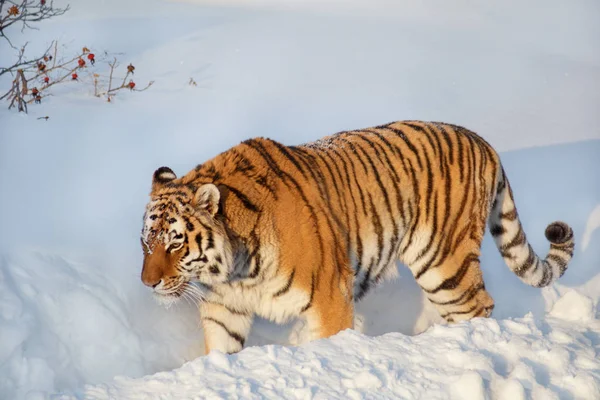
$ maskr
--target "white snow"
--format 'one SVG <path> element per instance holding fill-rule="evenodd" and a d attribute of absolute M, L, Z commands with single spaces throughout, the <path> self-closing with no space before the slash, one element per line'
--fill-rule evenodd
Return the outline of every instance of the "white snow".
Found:
<path fill-rule="evenodd" d="M 377 337 L 370 337 L 348 329 L 330 339 L 314 341 L 298 347 L 274 345 L 248 348 L 230 357 L 217 351 L 188 363 L 177 369 L 137 379 L 119 377 L 109 384 L 89 385 L 80 394 L 87 399 L 98 399 L 213 398 L 238 398 L 251 399 L 274 398 L 304 399 L 308 398 L 337 399 L 394 398 L 463 399 L 505 398 L 515 399 L 538 398 L 598 398 L 600 394 L 600 361 L 597 356 L 599 320 L 589 325 L 581 325 L 557 318 L 536 319 L 530 313 L 523 318 L 501 321 L 481 319 L 448 327 L 434 326 L 421 335 L 407 336 L 400 333 L 390 333 Z M 76 398 L 64 394 L 63 399 Z"/>
<path fill-rule="evenodd" d="M 104 49 L 118 53 L 122 65 L 135 64 L 135 82 L 157 81 L 147 92 L 119 94 L 110 105 L 94 97 L 85 82 L 67 84 L 26 116 L 0 109 L 0 399 L 82 398 L 337 398 L 600 399 L 600 213 L 600 23 L 600 3 L 594 0 L 474 3 L 470 1 L 253 0 L 249 1 L 76 0 L 69 13 L 23 35 L 32 48 L 42 48 L 55 36 L 74 54 L 84 44 L 100 55 Z M 496 302 L 493 318 L 444 327 L 404 266 L 397 281 L 386 283 L 359 304 L 355 328 L 328 339 L 309 343 L 302 320 L 280 327 L 263 320 L 256 321 L 244 352 L 230 356 L 214 352 L 205 357 L 197 307 L 183 302 L 167 310 L 157 305 L 140 280 L 142 219 L 154 169 L 167 164 L 179 175 L 249 136 L 267 136 L 291 145 L 306 142 L 340 130 L 371 126 L 399 119 L 441 120 L 470 127 L 490 141 L 500 152 L 528 238 L 540 256 L 549 248 L 542 232 L 550 221 L 565 220 L 574 228 L 577 250 L 567 273 L 557 284 L 542 290 L 525 286 L 508 270 L 489 236 L 485 239 L 481 255 L 486 286 Z M 0 65 L 13 53 L 3 42 L 0 46 Z"/>
<path fill-rule="evenodd" d="M 589 245 L 591 241 L 592 236 L 599 227 L 600 229 L 600 205 L 598 205 L 593 211 L 589 218 L 584 231 L 581 242 L 582 242 L 582 247 L 585 251 Z"/>

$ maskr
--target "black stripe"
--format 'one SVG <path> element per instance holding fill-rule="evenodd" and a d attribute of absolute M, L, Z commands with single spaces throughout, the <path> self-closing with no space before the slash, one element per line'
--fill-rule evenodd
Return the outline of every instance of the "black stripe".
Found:
<path fill-rule="evenodd" d="M 552 261 L 556 263 L 559 267 L 560 275 L 561 277 L 563 275 L 567 268 L 567 260 L 558 255 L 554 254 L 548 254 L 546 258 L 546 262 Z"/>
<path fill-rule="evenodd" d="M 359 291 L 355 294 L 355 299 L 357 302 L 361 300 L 366 295 L 369 290 L 371 286 L 372 282 L 370 278 L 370 274 L 374 264 L 375 264 L 375 259 L 373 256 L 370 261 L 369 265 L 362 281 L 359 285 Z"/>
<path fill-rule="evenodd" d="M 275 187 L 269 184 L 265 175 L 259 175 L 254 165 L 245 157 L 241 153 L 234 149 L 231 149 L 232 154 L 237 158 L 236 168 L 234 172 L 239 172 L 246 178 L 250 181 L 254 182 L 269 192 L 272 197 L 276 200 L 278 199 L 277 193 Z"/>
<path fill-rule="evenodd" d="M 510 242 L 500 246 L 500 250 L 502 254 L 503 253 L 506 252 L 514 247 L 524 245 L 526 242 L 526 238 L 523 230 L 521 226 L 519 226 L 519 229 L 516 235 L 512 238 Z"/>
<path fill-rule="evenodd" d="M 434 201 L 433 216 L 433 220 L 432 233 L 430 236 L 427 244 L 423 250 L 421 250 L 417 257 L 413 262 L 414 263 L 418 261 L 427 254 L 438 237 L 438 232 L 437 209 L 437 196 L 435 196 Z M 415 276 L 415 279 L 419 279 L 429 268 L 431 264 L 427 263 Z"/>
<path fill-rule="evenodd" d="M 516 208 L 514 208 L 510 211 L 501 213 L 500 215 L 500 219 L 505 219 L 509 221 L 513 221 L 517 219 L 517 215 Z M 511 195 L 511 199 L 512 201 L 512 197 Z"/>
<path fill-rule="evenodd" d="M 460 283 L 468 271 L 470 266 L 474 262 L 478 262 L 478 258 L 476 254 L 470 252 L 465 259 L 460 267 L 453 276 L 444 280 L 440 285 L 435 288 L 430 290 L 424 289 L 427 293 L 433 294 L 438 292 L 442 290 L 451 290 L 456 288 Z"/>
<path fill-rule="evenodd" d="M 345 225 L 342 231 L 345 232 L 347 243 L 351 244 L 351 238 L 350 238 L 352 230 L 350 225 L 351 223 L 351 213 L 348 202 L 347 196 L 351 196 L 350 197 L 354 203 L 353 194 L 353 190 L 343 191 L 343 175 L 338 165 L 339 161 L 346 163 L 342 160 L 335 160 L 333 156 L 330 152 L 324 152 L 323 161 L 332 177 L 332 180 L 341 205 L 345 220 Z M 335 156 L 338 153 L 334 153 Z"/>
<path fill-rule="evenodd" d="M 437 148 L 433 142 L 433 140 L 429 134 L 429 132 L 425 126 L 421 126 L 413 123 L 407 122 L 403 122 L 403 125 L 407 126 L 420 133 L 426 138 L 429 145 L 433 151 L 434 159 L 439 158 L 437 153 Z M 421 149 L 425 154 L 425 161 L 427 161 L 426 169 L 427 169 L 428 176 L 432 174 L 429 153 L 424 145 Z M 440 163 L 440 167 L 444 164 Z M 441 154 L 441 148 L 440 150 L 440 156 Z"/>
<path fill-rule="evenodd" d="M 364 148 L 357 143 L 356 144 L 356 148 L 361 150 L 361 152 L 365 155 L 375 177 L 386 204 L 387 211 L 393 224 L 393 231 L 395 235 L 398 229 L 396 220 L 395 220 L 387 190 L 382 181 L 373 161 Z M 370 193 L 369 194 L 369 198 L 372 216 L 371 216 L 374 223 L 374 228 L 378 235 L 379 252 L 376 265 L 380 264 L 383 253 L 383 244 L 384 240 L 383 235 L 383 229 L 380 216 L 377 212 Z M 378 156 L 379 153 L 373 142 L 364 136 L 355 134 L 354 136 L 362 140 L 371 146 Z M 365 280 L 361 286 L 366 285 L 366 281 L 371 278 L 372 268 L 372 264 L 368 270 Z M 388 253 L 388 262 L 389 260 L 390 253 Z"/>
<path fill-rule="evenodd" d="M 357 269 L 361 268 L 362 251 L 363 247 L 362 244 L 362 240 L 360 236 L 360 226 L 357 214 L 358 210 L 357 204 L 354 195 L 355 190 L 351 190 L 352 184 L 350 179 L 350 175 L 346 161 L 343 155 L 339 153 L 336 149 L 333 149 L 333 153 L 335 154 L 342 165 L 343 168 L 349 195 L 352 201 L 353 209 L 352 214 L 354 217 L 355 226 L 354 228 L 356 245 L 357 259 L 358 257 L 357 264 L 358 262 Z M 362 197 L 362 193 L 359 188 L 358 191 Z M 337 165 L 337 162 L 332 164 Z M 347 228 L 351 231 L 350 227 Z M 354 176 L 355 180 L 356 180 L 355 174 Z"/>
<path fill-rule="evenodd" d="M 246 312 L 234 309 L 224 304 L 212 301 L 207 300 L 203 300 L 204 303 L 207 303 L 220 306 L 227 310 L 230 313 L 236 315 L 245 316 L 250 315 Z"/>
<path fill-rule="evenodd" d="M 401 184 L 401 179 L 397 172 L 394 164 L 388 156 L 382 145 L 381 147 L 382 151 L 385 156 L 388 168 L 392 173 L 394 177 L 394 190 L 396 195 L 398 211 L 399 211 L 403 226 L 406 226 L 407 222 L 405 216 L 403 208 L 403 198 L 400 190 Z M 367 130 L 376 136 L 387 148 L 393 157 L 401 162 L 405 173 L 406 173 L 406 166 L 404 160 L 404 158 L 398 149 L 390 143 L 384 135 L 377 131 L 371 130 Z M 398 239 L 399 232 L 397 230 L 393 241 Z"/>
<path fill-rule="evenodd" d="M 325 201 L 327 203 L 331 204 L 332 202 L 329 192 L 329 185 L 325 184 L 327 181 L 315 158 L 311 154 L 303 153 L 307 156 L 311 157 L 312 164 L 307 162 L 304 158 L 300 160 L 304 163 L 314 180 L 318 185 L 321 196 Z M 340 219 L 338 213 L 328 212 L 323 213 L 332 236 L 336 236 L 336 232 L 343 232 L 347 229 Z M 296 147 L 296 152 L 299 156 L 301 152 Z M 318 150 L 313 150 L 312 154 L 316 154 Z M 337 225 L 337 229 L 334 229 L 333 224 Z M 339 264 L 338 269 L 342 267 Z"/>
<path fill-rule="evenodd" d="M 374 265 L 380 265 L 383 254 L 384 242 L 384 233 L 383 226 L 381 222 L 381 218 L 374 205 L 371 194 L 369 195 L 369 199 L 372 211 L 372 221 L 375 232 L 377 236 L 378 253 Z M 366 280 L 370 279 L 373 263 L 366 272 L 365 279 Z"/>
<path fill-rule="evenodd" d="M 235 172 L 241 172 L 245 174 L 248 172 L 256 170 L 254 166 L 244 155 L 234 148 L 229 150 L 233 157 L 235 164 Z"/>
<path fill-rule="evenodd" d="M 355 165 L 354 163 L 355 157 L 348 153 L 345 148 L 341 148 L 341 153 L 345 155 L 348 160 L 350 165 L 350 169 L 352 170 L 352 177 L 356 185 L 354 187 L 359 194 L 359 197 L 363 212 L 363 215 L 369 215 L 366 206 L 365 197 L 362 189 L 363 185 L 360 185 L 357 178 Z M 349 187 L 352 187 L 349 181 Z M 359 212 L 357 208 L 355 212 Z"/>
<path fill-rule="evenodd" d="M 397 229 L 397 224 L 393 214 L 391 204 L 389 198 L 388 192 L 385 186 L 382 181 L 379 173 L 373 161 L 366 151 L 361 146 L 357 146 L 366 156 L 375 177 L 380 188 L 385 201 L 387 210 L 394 227 L 394 231 L 398 230 Z M 379 153 L 375 146 L 373 142 L 367 138 L 363 136 L 356 136 L 358 137 L 370 145 L 376 153 L 379 158 Z M 373 208 L 372 198 L 371 200 L 371 205 Z"/>
<path fill-rule="evenodd" d="M 312 305 L 315 289 L 315 276 L 313 273 L 311 276 L 311 288 L 310 297 L 308 303 L 301 309 L 301 313 L 302 313 L 309 309 Z"/>
<path fill-rule="evenodd" d="M 442 306 L 447 305 L 460 305 L 465 304 L 471 300 L 485 287 L 484 284 L 479 284 L 474 287 L 472 287 L 465 291 L 457 298 L 448 301 L 442 302 L 438 302 L 434 300 L 430 299 L 429 300 L 431 303 Z"/>
<path fill-rule="evenodd" d="M 553 270 L 549 264 L 541 262 L 542 263 L 538 263 L 538 265 L 542 264 L 543 271 L 543 275 L 541 280 L 538 285 L 538 287 L 544 287 L 548 285 L 553 279 Z"/>
<path fill-rule="evenodd" d="M 382 155 L 385 160 L 384 164 L 386 168 L 391 174 L 393 191 L 396 197 L 396 206 L 403 224 L 405 224 L 404 215 L 402 208 L 402 197 L 400 191 L 400 177 L 399 177 L 392 161 L 388 156 L 388 154 L 384 146 L 378 141 L 373 138 L 369 140 L 369 142 L 380 160 Z M 396 217 L 392 212 L 391 204 L 389 210 L 393 228 L 392 236 L 390 240 L 390 246 L 381 270 L 376 275 L 377 278 L 383 269 L 390 263 L 398 242 L 399 240 L 399 232 L 400 228 Z M 379 140 L 388 145 L 388 150 L 393 152 L 390 144 L 379 132 L 371 130 L 365 130 L 368 132 L 377 137 Z"/>
<path fill-rule="evenodd" d="M 258 252 L 258 247 L 250 257 L 250 266 L 254 261 L 255 266 L 253 270 L 249 273 L 248 277 L 252 279 L 256 278 L 259 274 L 261 269 L 261 260 L 260 255 Z"/>
<path fill-rule="evenodd" d="M 200 253 L 201 255 L 203 251 L 202 244 L 202 234 L 199 232 L 198 232 L 195 237 L 195 241 L 198 247 Z"/>
<path fill-rule="evenodd" d="M 206 256 L 202 255 L 200 255 L 200 256 L 185 263 L 185 266 L 189 266 L 188 267 L 197 262 L 205 262 L 208 260 Z"/>
<path fill-rule="evenodd" d="M 279 178 L 289 187 L 295 188 L 300 195 L 305 205 L 309 211 L 315 227 L 319 245 L 319 255 L 320 259 L 318 263 L 322 263 L 324 254 L 324 248 L 323 239 L 320 231 L 319 222 L 314 209 L 299 184 L 291 175 L 280 169 L 277 163 L 264 146 L 264 145 L 257 140 L 250 140 L 243 142 L 243 143 L 252 148 L 263 158 Z"/>
<path fill-rule="evenodd" d="M 448 151 L 444 153 L 449 155 L 450 160 L 450 164 L 454 163 L 453 145 L 450 137 L 444 126 L 444 124 L 439 123 L 435 123 L 435 125 L 440 131 L 446 143 Z"/>
<path fill-rule="evenodd" d="M 261 211 L 259 206 L 255 205 L 244 193 L 236 188 L 233 187 L 225 184 L 220 184 L 225 187 L 239 199 L 245 208 L 251 211 L 255 212 L 259 212 Z"/>
<path fill-rule="evenodd" d="M 440 174 L 442 176 L 444 176 L 446 172 L 447 156 L 444 150 L 441 142 L 440 133 L 436 130 L 436 126 L 432 124 L 426 124 L 424 127 L 427 133 L 431 135 L 433 142 L 435 143 L 434 152 L 438 156 L 433 159 L 439 162 Z"/>
<path fill-rule="evenodd" d="M 341 141 L 349 146 L 353 153 L 356 157 L 355 157 L 361 164 L 363 168 L 365 174 L 368 175 L 368 170 L 367 166 L 359 154 L 354 143 L 351 141 L 345 138 L 340 138 L 340 142 Z M 350 158 L 353 159 L 355 158 Z"/>
<path fill-rule="evenodd" d="M 418 150 L 414 145 L 407 137 L 404 131 L 400 129 L 389 126 L 389 127 L 384 128 L 393 132 L 399 137 L 400 137 L 415 156 L 420 169 L 423 169 L 423 165 L 421 160 L 420 155 Z"/>
<path fill-rule="evenodd" d="M 458 245 L 464 236 L 472 228 L 467 223 L 462 231 L 458 231 L 460 227 L 459 223 L 463 215 L 467 210 L 466 206 L 469 199 L 469 195 L 472 193 L 471 182 L 471 174 L 470 169 L 466 169 L 468 174 L 463 187 L 460 189 L 464 192 L 460 205 L 453 221 L 449 226 L 454 228 L 449 232 L 448 247 L 448 252 L 457 245 Z M 458 163 L 461 168 L 461 175 L 463 170 L 461 167 L 470 162 L 470 154 L 467 154 L 467 162 L 462 157 L 458 159 Z M 462 155 L 462 147 L 458 147 L 461 151 L 461 157 Z M 457 139 L 461 140 L 458 136 Z"/>
<path fill-rule="evenodd" d="M 426 220 L 430 214 L 430 204 L 432 200 L 433 196 L 434 188 L 433 174 L 430 156 L 428 151 L 423 147 L 425 162 L 426 160 L 426 166 L 427 188 L 426 195 L 425 216 Z"/>
<path fill-rule="evenodd" d="M 529 255 L 528 255 L 526 260 L 520 266 L 516 267 L 513 271 L 518 277 L 523 277 L 536 262 L 536 258 L 537 258 L 531 247 L 532 246 L 529 246 L 528 251 L 529 251 Z"/>
<path fill-rule="evenodd" d="M 449 242 L 447 233 L 448 231 L 448 222 L 450 218 L 451 206 L 451 197 L 452 189 L 450 171 L 448 167 L 447 172 L 447 176 L 444 176 L 445 184 L 444 190 L 445 200 L 445 209 L 443 221 L 440 227 L 441 233 L 445 234 L 439 234 L 437 247 L 429 262 L 432 267 L 436 267 L 444 261 L 448 256 L 450 248 L 448 247 Z"/>
<path fill-rule="evenodd" d="M 421 126 L 417 124 L 409 122 L 403 122 L 403 125 L 407 126 L 418 132 L 422 134 L 422 136 L 425 136 L 430 146 L 434 152 L 434 155 L 437 155 L 437 149 L 430 135 L 425 126 Z"/>
<path fill-rule="evenodd" d="M 245 342 L 245 338 L 240 334 L 236 332 L 231 331 L 223 322 L 211 317 L 203 317 L 205 318 L 201 318 L 205 321 L 210 321 L 222 327 L 225 331 L 231 338 L 235 340 L 243 347 Z"/>
<path fill-rule="evenodd" d="M 460 182 L 463 182 L 464 178 L 464 168 L 465 166 L 463 150 L 463 144 L 462 142 L 463 136 L 454 130 L 455 136 L 457 142 L 458 152 L 458 161 L 457 159 L 460 175 Z"/>
<path fill-rule="evenodd" d="M 475 303 L 477 304 L 472 305 L 470 308 L 466 310 L 454 311 L 443 314 L 441 314 L 441 317 L 445 319 L 449 316 L 452 315 L 462 315 L 469 314 L 476 310 L 479 306 L 479 304 Z"/>
<path fill-rule="evenodd" d="M 207 240 L 206 250 L 208 250 L 214 248 L 214 238 L 212 230 L 209 229 L 207 232 L 208 235 Z"/>
<path fill-rule="evenodd" d="M 297 168 L 305 179 L 307 179 L 304 168 L 302 167 L 298 161 L 286 146 L 282 145 L 282 144 L 272 140 L 268 141 L 273 144 L 280 152 L 286 158 Z M 310 172 L 310 167 L 308 169 Z"/>
<path fill-rule="evenodd" d="M 414 234 L 418 226 L 421 213 L 420 200 L 420 193 L 418 185 L 418 181 L 410 160 L 406 160 L 409 163 L 411 175 L 411 181 L 413 185 L 414 197 L 415 195 L 414 203 L 412 209 L 416 210 L 415 214 L 412 219 L 412 223 L 408 231 L 405 236 L 408 236 L 408 241 L 404 247 L 400 250 L 403 255 L 407 249 L 412 245 Z"/>
<path fill-rule="evenodd" d="M 302 153 L 297 148 L 293 151 L 298 155 L 300 160 L 304 165 L 309 173 L 310 173 L 310 177 L 307 177 L 303 172 L 303 170 L 301 170 L 303 177 L 306 181 L 312 183 L 316 183 L 318 189 L 320 193 L 321 198 L 326 199 L 327 202 L 330 202 L 330 197 L 328 187 L 325 180 L 321 170 L 318 165 L 315 159 L 312 157 L 310 162 L 306 161 L 306 156 L 311 157 L 311 155 L 306 153 Z M 313 152 L 317 152 L 314 149 Z"/>
<path fill-rule="evenodd" d="M 295 268 L 290 275 L 290 276 L 287 282 L 283 288 L 276 292 L 273 296 L 273 298 L 278 297 L 288 292 L 290 289 L 291 288 L 295 273 Z"/>

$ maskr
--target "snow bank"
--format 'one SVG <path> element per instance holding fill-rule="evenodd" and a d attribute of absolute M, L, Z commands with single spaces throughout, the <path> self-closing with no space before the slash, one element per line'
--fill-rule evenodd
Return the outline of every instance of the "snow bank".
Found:
<path fill-rule="evenodd" d="M 80 387 L 83 383 L 107 381 L 117 374 L 140 376 L 151 370 L 170 369 L 200 354 L 202 344 L 198 342 L 197 322 L 192 319 L 186 322 L 176 314 L 155 306 L 148 293 L 130 288 L 124 293 L 124 287 L 102 268 L 92 263 L 83 264 L 61 256 L 52 256 L 39 253 L 20 253 L 16 256 L 4 256 L 0 262 L 0 399 L 20 399 L 38 393 L 52 393 L 58 389 Z"/>
<path fill-rule="evenodd" d="M 119 377 L 109 384 L 88 385 L 79 396 L 64 395 L 63 399 L 82 397 L 89 399 L 230 398 L 259 399 L 396 399 L 400 398 L 457 399 L 480 399 L 489 398 L 517 400 L 533 398 L 546 399 L 572 398 L 591 399 L 600 397 L 600 359 L 596 356 L 600 346 L 600 321 L 596 320 L 591 324 L 577 324 L 571 319 L 556 318 L 554 309 L 550 317 L 540 320 L 529 314 L 523 318 L 501 321 L 480 319 L 452 326 L 435 326 L 415 337 L 392 333 L 377 337 L 369 337 L 351 330 L 345 331 L 330 339 L 313 342 L 300 347 L 266 346 L 249 348 L 231 356 L 216 352 L 188 363 L 170 372 L 163 372 L 139 379 Z M 591 299 L 575 295 L 566 295 L 556 304 L 560 309 L 567 304 L 572 309 L 586 309 L 585 319 L 595 319 L 595 310 L 587 307 Z"/>

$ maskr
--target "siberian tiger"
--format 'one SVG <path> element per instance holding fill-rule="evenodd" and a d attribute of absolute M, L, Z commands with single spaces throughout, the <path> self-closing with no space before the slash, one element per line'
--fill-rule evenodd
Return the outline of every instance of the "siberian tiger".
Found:
<path fill-rule="evenodd" d="M 179 179 L 167 166 L 155 171 L 141 235 L 144 255 L 142 279 L 162 301 L 171 302 L 185 295 L 201 296 L 200 311 L 207 353 L 214 349 L 229 353 L 242 350 L 255 314 L 280 323 L 299 316 L 306 318 L 312 339 L 330 336 L 353 326 L 353 306 L 374 284 L 397 273 L 397 260 L 407 265 L 425 294 L 448 322 L 490 316 L 495 303 L 485 289 L 479 262 L 480 250 L 486 222 L 508 267 L 526 284 L 543 288 L 564 274 L 575 247 L 572 229 L 564 222 L 552 222 L 544 232 L 551 245 L 546 259 L 540 259 L 526 240 L 514 203 L 512 192 L 497 153 L 483 138 L 465 128 L 443 123 L 404 121 L 361 130 L 341 132 L 300 146 L 287 146 L 266 138 L 249 139 L 200 165 Z"/>

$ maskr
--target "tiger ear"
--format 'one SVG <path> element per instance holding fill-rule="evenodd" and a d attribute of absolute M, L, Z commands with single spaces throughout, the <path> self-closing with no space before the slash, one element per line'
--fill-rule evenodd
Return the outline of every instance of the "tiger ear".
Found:
<path fill-rule="evenodd" d="M 206 210 L 212 217 L 217 213 L 220 199 L 220 193 L 218 188 L 213 184 L 204 184 L 196 191 L 194 199 L 194 207 Z"/>
<path fill-rule="evenodd" d="M 154 172 L 153 177 L 152 186 L 152 190 L 155 190 L 159 188 L 163 185 L 167 183 L 172 181 L 177 178 L 176 174 L 169 168 L 164 166 L 159 168 Z"/>

